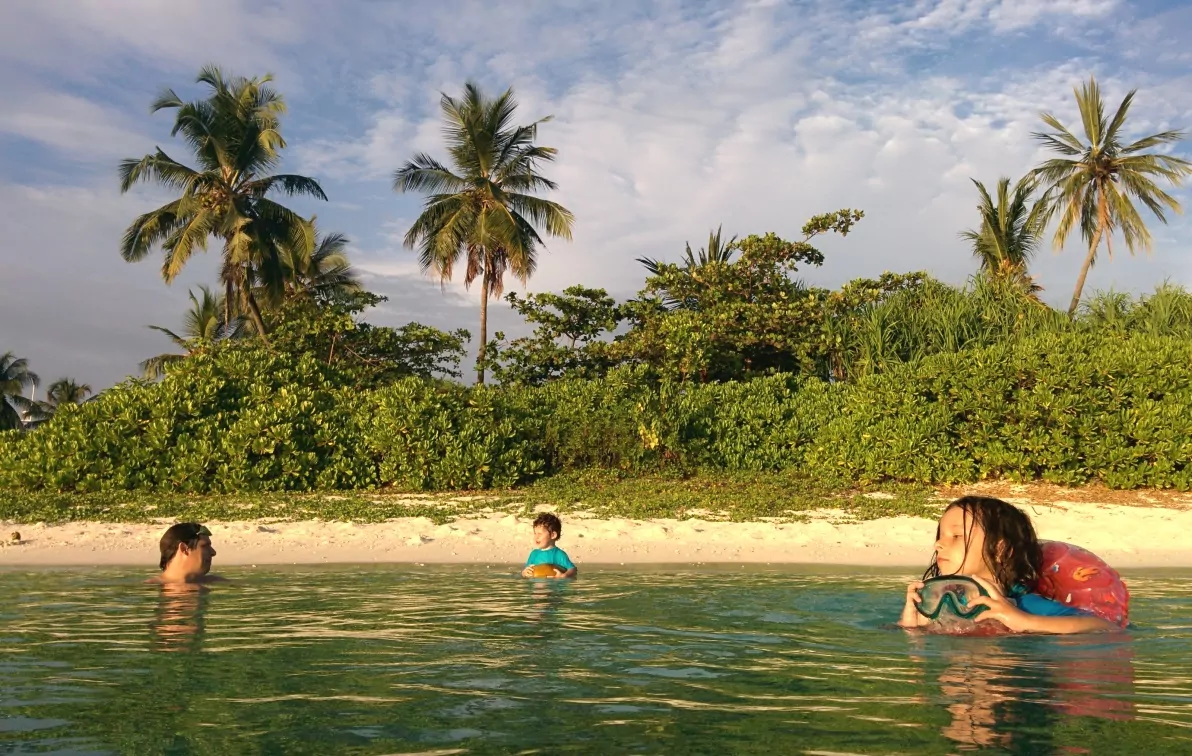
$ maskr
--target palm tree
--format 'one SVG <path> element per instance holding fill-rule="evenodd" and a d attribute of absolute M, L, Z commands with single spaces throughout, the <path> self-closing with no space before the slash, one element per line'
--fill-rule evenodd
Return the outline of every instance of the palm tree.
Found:
<path fill-rule="evenodd" d="M 57 380 L 48 386 L 47 395 L 47 403 L 55 408 L 65 403 L 82 404 L 92 393 L 92 387 L 88 384 L 80 384 L 72 379 L 63 377 Z"/>
<path fill-rule="evenodd" d="M 679 268 L 688 276 L 697 275 L 700 270 L 714 264 L 728 264 L 736 250 L 736 235 L 725 244 L 722 240 L 722 224 L 714 231 L 710 231 L 707 246 L 699 250 L 698 254 L 693 252 L 689 242 L 685 243 L 685 252 Z M 635 259 L 647 269 L 649 276 L 657 276 L 662 274 L 664 263 L 656 259 L 643 257 Z M 669 308 L 677 307 L 685 304 L 668 295 L 664 299 L 664 305 Z"/>
<path fill-rule="evenodd" d="M 1032 296 L 1043 290 L 1028 273 L 1029 264 L 1037 250 L 1039 241 L 1043 231 L 1041 206 L 1030 207 L 1030 199 L 1037 183 L 1029 175 L 1017 182 L 1011 191 L 1009 178 L 999 178 L 996 204 L 982 182 L 972 179 L 981 199 L 977 207 L 981 220 L 979 229 L 962 231 L 960 235 L 971 243 L 974 255 L 979 261 L 981 271 L 991 278 L 1011 283 Z"/>
<path fill-rule="evenodd" d="M 684 270 L 691 271 L 715 263 L 728 263 L 736 250 L 735 244 L 737 236 L 732 237 L 727 243 L 722 243 L 722 225 L 714 231 L 710 231 L 707 246 L 699 250 L 698 254 L 693 252 L 688 241 L 685 245 L 685 251 L 681 264 Z M 650 275 L 658 275 L 663 264 L 660 260 L 644 257 L 636 260 L 644 266 Z"/>
<path fill-rule="evenodd" d="M 421 152 L 394 173 L 394 191 L 427 193 L 423 211 L 408 231 L 404 240 L 407 248 L 419 248 L 422 271 L 433 271 L 441 281 L 450 280 L 461 255 L 466 260 L 465 287 L 481 277 L 480 344 L 477 365 L 478 383 L 484 383 L 484 359 L 487 336 L 487 305 L 489 297 L 499 297 L 503 290 L 505 272 L 511 272 L 524 285 L 537 267 L 537 249 L 543 243 L 536 226 L 553 236 L 571 239 L 574 216 L 561 205 L 534 195 L 536 191 L 556 189 L 556 184 L 538 173 L 539 164 L 554 161 L 556 149 L 535 145 L 538 126 L 549 120 L 549 116 L 526 126 L 511 125 L 517 104 L 510 88 L 494 99 L 487 98 L 475 83 L 467 82 L 460 100 L 441 94 L 445 133 L 452 168 Z"/>
<path fill-rule="evenodd" d="M 24 426 L 26 417 L 36 412 L 36 403 L 31 399 L 24 396 L 26 390 L 35 390 L 40 381 L 39 377 L 28 369 L 27 361 L 22 358 L 17 358 L 10 352 L 0 353 L 0 430 L 20 429 Z"/>
<path fill-rule="evenodd" d="M 153 155 L 123 161 L 120 166 L 121 192 L 126 192 L 139 181 L 151 181 L 181 192 L 181 197 L 137 218 L 126 230 L 121 247 L 122 256 L 129 262 L 142 260 L 156 244 L 164 251 L 162 274 L 167 284 L 174 280 L 196 249 L 205 249 L 209 236 L 223 240 L 221 280 L 225 288 L 225 322 L 231 322 L 234 309 L 248 314 L 262 340 L 268 340 L 252 284 L 259 278 L 276 288 L 284 278 L 279 271 L 285 248 L 293 244 L 311 245 L 309 222 L 267 196 L 276 189 L 288 195 L 306 195 L 326 200 L 326 196 L 316 180 L 295 174 L 267 175 L 276 166 L 285 143 L 280 134 L 280 114 L 285 111 L 284 99 L 268 85 L 272 77 L 226 79 L 218 67 L 204 67 L 196 80 L 212 90 L 208 98 L 187 103 L 169 89 L 152 104 L 152 110 L 177 109 L 172 135 L 181 134 L 194 153 L 197 170 L 175 161 L 158 148 Z"/>
<path fill-rule="evenodd" d="M 356 273 L 349 261 L 347 254 L 348 237 L 340 233 L 319 234 L 312 218 L 310 237 L 312 243 L 308 246 L 291 246 L 285 250 L 286 254 L 283 258 L 284 278 L 282 289 L 286 298 L 305 294 L 318 299 L 324 299 L 338 293 L 349 293 L 359 291 L 361 287 Z M 272 304 L 278 303 L 270 299 Z"/>
<path fill-rule="evenodd" d="M 1108 254 L 1112 255 L 1111 236 L 1119 231 L 1132 255 L 1138 245 L 1150 252 L 1151 236 L 1134 204 L 1135 199 L 1147 207 L 1161 222 L 1166 223 L 1165 208 L 1181 213 L 1180 203 L 1157 185 L 1155 178 L 1162 179 L 1177 188 L 1186 176 L 1192 173 L 1192 164 L 1180 158 L 1146 151 L 1152 148 L 1175 143 L 1184 137 L 1183 131 L 1169 130 L 1150 135 L 1123 145 L 1121 132 L 1136 91 L 1132 90 L 1125 96 L 1112 119 L 1107 121 L 1100 89 L 1093 77 L 1089 81 L 1074 92 L 1081 117 L 1085 142 L 1064 127 L 1055 116 L 1044 112 L 1040 117 L 1054 132 L 1033 135 L 1049 148 L 1063 157 L 1048 159 L 1031 173 L 1048 188 L 1040 199 L 1043 220 L 1048 220 L 1058 212 L 1059 220 L 1053 241 L 1057 250 L 1061 248 L 1074 227 L 1079 225 L 1082 238 L 1088 243 L 1088 249 L 1069 308 L 1069 316 L 1075 316 L 1088 272 L 1094 264 L 1100 243 L 1105 240 Z"/>
<path fill-rule="evenodd" d="M 92 392 L 92 387 L 88 384 L 80 384 L 69 378 L 64 377 L 57 380 L 48 387 L 46 400 L 33 403 L 33 407 L 26 413 L 25 427 L 34 428 L 39 426 L 54 416 L 60 407 L 65 404 L 82 404 Z"/>
<path fill-rule="evenodd" d="M 163 376 L 167 365 L 178 362 L 199 351 L 206 345 L 238 336 L 242 328 L 242 321 L 237 318 L 229 322 L 225 320 L 227 311 L 226 304 L 223 296 L 212 292 L 208 287 L 200 285 L 201 299 L 197 298 L 193 291 L 189 292 L 192 307 L 185 313 L 182 336 L 162 326 L 151 325 L 147 327 L 165 334 L 179 347 L 184 350 L 184 354 L 164 353 L 143 361 L 140 365 L 145 378 L 154 379 Z"/>

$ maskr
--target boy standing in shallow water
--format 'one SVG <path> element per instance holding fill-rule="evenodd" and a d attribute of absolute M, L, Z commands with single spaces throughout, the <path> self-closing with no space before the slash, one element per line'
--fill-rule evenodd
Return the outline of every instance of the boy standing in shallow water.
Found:
<path fill-rule="evenodd" d="M 576 576 L 577 568 L 565 552 L 556 545 L 561 536 L 562 525 L 560 519 L 552 513 L 540 513 L 533 522 L 535 549 L 529 554 L 522 577 L 534 577 L 534 565 L 549 565 L 555 568 L 552 578 L 571 578 Z"/>

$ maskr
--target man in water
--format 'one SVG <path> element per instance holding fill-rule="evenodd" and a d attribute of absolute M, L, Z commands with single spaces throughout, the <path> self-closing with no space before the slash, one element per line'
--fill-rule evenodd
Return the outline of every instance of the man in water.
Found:
<path fill-rule="evenodd" d="M 198 584 L 222 581 L 223 577 L 209 574 L 212 558 L 217 554 L 211 543 L 211 533 L 208 528 L 198 523 L 179 523 L 169 527 L 160 540 L 160 564 L 161 574 L 147 582 L 166 584 Z"/>

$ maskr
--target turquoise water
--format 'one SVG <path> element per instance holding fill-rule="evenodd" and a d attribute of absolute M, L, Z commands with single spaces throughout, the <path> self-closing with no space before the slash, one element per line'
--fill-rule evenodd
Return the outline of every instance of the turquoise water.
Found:
<path fill-rule="evenodd" d="M 0 580 L 0 753 L 406 754 L 603 753 L 684 754 L 946 754 L 979 749 L 984 753 L 1192 754 L 1192 574 L 1130 575 L 1136 629 L 1121 638 L 959 638 L 912 636 L 888 625 L 900 607 L 907 575 L 796 571 L 587 568 L 576 583 L 530 583 L 484 567 L 344 567 L 228 570 L 239 581 L 199 593 L 139 585 L 144 572 L 3 571 Z"/>

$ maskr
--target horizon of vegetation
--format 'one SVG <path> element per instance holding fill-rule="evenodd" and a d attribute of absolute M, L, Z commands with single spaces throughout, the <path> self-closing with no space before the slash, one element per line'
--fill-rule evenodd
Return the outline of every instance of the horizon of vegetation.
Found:
<path fill-rule="evenodd" d="M 1017 180 L 1002 176 L 991 188 L 975 178 L 977 225 L 958 233 L 978 262 L 978 271 L 966 287 L 949 287 L 918 271 L 856 280 L 835 291 L 809 287 L 795 274 L 824 260 L 812 241 L 827 232 L 846 236 L 865 213 L 849 208 L 813 217 L 793 242 L 769 233 L 725 240 L 719 227 L 697 252 L 688 244 L 679 264 L 641 257 L 646 284 L 635 299 L 617 303 L 602 290 L 576 285 L 561 293 L 509 294 L 505 300 L 535 329 L 532 336 L 512 340 L 487 334 L 487 302 L 502 295 L 507 274 L 525 285 L 532 278 L 544 236 L 570 238 L 574 214 L 545 196 L 558 187 L 542 172 L 558 154 L 537 140 L 549 116 L 520 125 L 512 88 L 492 97 L 469 81 L 460 96 L 441 95 L 447 160 L 419 152 L 394 171 L 394 191 L 424 194 L 424 207 L 403 240 L 427 273 L 481 289 L 476 383 L 490 374 L 503 384 L 536 383 L 566 377 L 600 377 L 619 364 L 654 363 L 661 373 L 684 380 L 726 381 L 782 372 L 814 372 L 831 381 L 849 380 L 845 365 L 810 368 L 825 358 L 787 332 L 792 321 L 839 345 L 869 328 L 874 366 L 898 322 L 906 332 L 915 299 L 939 308 L 936 318 L 969 318 L 975 300 L 1004 309 L 1007 295 L 1038 309 L 1050 329 L 1066 328 L 1041 299 L 1029 266 L 1048 236 L 1057 250 L 1076 232 L 1087 245 L 1066 316 L 1070 324 L 1153 318 L 1156 305 L 1180 311 L 1189 295 L 1179 287 L 1161 285 L 1151 297 L 1129 298 L 1111 291 L 1083 297 L 1087 273 L 1117 237 L 1132 253 L 1153 243 L 1140 209 L 1163 222 L 1181 206 L 1164 188 L 1181 186 L 1192 164 L 1163 150 L 1183 139 L 1184 132 L 1171 129 L 1130 141 L 1122 138 L 1135 92 L 1129 92 L 1110 116 L 1094 78 L 1074 89 L 1081 120 L 1079 134 L 1047 112 L 1040 115 L 1046 129 L 1032 135 L 1054 155 Z M 177 198 L 133 220 L 120 241 L 120 253 L 130 263 L 161 253 L 163 281 L 170 283 L 213 238 L 221 243 L 218 287 L 199 286 L 179 332 L 152 324 L 181 351 L 149 356 L 140 366 L 144 380 L 159 380 L 173 366 L 225 343 L 254 339 L 267 349 L 310 350 L 380 382 L 410 375 L 439 380 L 462 379 L 469 330 L 446 331 L 415 323 L 397 329 L 369 325 L 360 313 L 384 300 L 363 290 L 347 256 L 347 236 L 325 230 L 286 207 L 281 197 L 328 198 L 315 178 L 274 172 L 286 143 L 280 126 L 286 103 L 267 76 L 244 79 L 207 65 L 196 78 L 208 94 L 190 102 L 168 89 L 151 104 L 151 112 L 169 111 L 191 161 L 177 161 L 161 149 L 119 164 L 122 192 L 146 181 L 173 190 Z M 53 382 L 43 400 L 35 399 L 40 378 L 23 359 L 6 352 L 0 359 L 0 428 L 35 428 L 49 421 L 61 405 L 93 399 L 91 387 L 65 377 Z"/>

